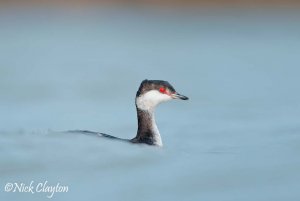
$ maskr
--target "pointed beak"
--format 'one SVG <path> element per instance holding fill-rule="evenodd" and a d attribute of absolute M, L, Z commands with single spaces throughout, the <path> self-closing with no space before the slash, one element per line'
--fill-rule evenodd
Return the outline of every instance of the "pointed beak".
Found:
<path fill-rule="evenodd" d="M 188 100 L 189 98 L 176 92 L 177 93 L 172 94 L 172 98 L 175 99 Z"/>

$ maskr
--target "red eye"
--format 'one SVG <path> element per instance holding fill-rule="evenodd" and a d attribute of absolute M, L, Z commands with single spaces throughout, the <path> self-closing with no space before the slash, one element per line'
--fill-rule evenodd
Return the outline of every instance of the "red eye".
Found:
<path fill-rule="evenodd" d="M 166 91 L 166 89 L 162 87 L 158 90 L 162 93 L 165 93 Z"/>

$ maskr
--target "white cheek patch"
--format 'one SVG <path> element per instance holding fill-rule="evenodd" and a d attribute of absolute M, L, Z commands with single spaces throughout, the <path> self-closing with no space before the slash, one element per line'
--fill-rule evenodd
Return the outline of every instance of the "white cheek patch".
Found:
<path fill-rule="evenodd" d="M 168 101 L 172 99 L 169 95 L 160 93 L 159 91 L 155 90 L 151 90 L 146 93 L 140 96 L 136 99 L 136 104 L 139 109 L 144 110 L 149 110 L 153 109 L 159 104 L 163 102 Z"/>

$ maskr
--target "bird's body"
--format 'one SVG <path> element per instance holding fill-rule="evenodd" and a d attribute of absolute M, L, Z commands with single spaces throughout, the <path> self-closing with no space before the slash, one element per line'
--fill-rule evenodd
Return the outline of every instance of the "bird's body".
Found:
<path fill-rule="evenodd" d="M 137 111 L 138 125 L 137 136 L 130 140 L 123 139 L 102 133 L 89 131 L 85 130 L 78 130 L 68 131 L 71 132 L 81 133 L 95 135 L 103 137 L 136 143 L 142 143 L 150 145 L 162 146 L 162 140 L 157 126 L 155 120 L 154 114 L 156 106 L 161 103 L 174 99 L 188 100 L 189 99 L 185 96 L 178 94 L 172 86 L 168 82 L 159 80 L 144 80 L 141 84 L 137 92 L 135 100 L 136 107 Z"/>

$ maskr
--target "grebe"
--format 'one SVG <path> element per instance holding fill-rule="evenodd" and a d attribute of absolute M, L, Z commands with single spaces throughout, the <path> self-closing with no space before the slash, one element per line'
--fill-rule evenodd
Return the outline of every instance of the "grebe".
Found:
<path fill-rule="evenodd" d="M 182 95 L 176 92 L 176 90 L 167 81 L 157 80 L 143 80 L 136 94 L 135 101 L 136 108 L 137 112 L 138 124 L 137 135 L 132 139 L 124 139 L 102 133 L 84 130 L 79 130 L 67 131 L 72 132 L 97 135 L 103 137 L 104 137 L 126 141 L 133 143 L 142 143 L 150 145 L 163 146 L 162 139 L 155 121 L 154 112 L 157 105 L 164 102 L 174 99 L 188 100 L 188 97 Z"/>

